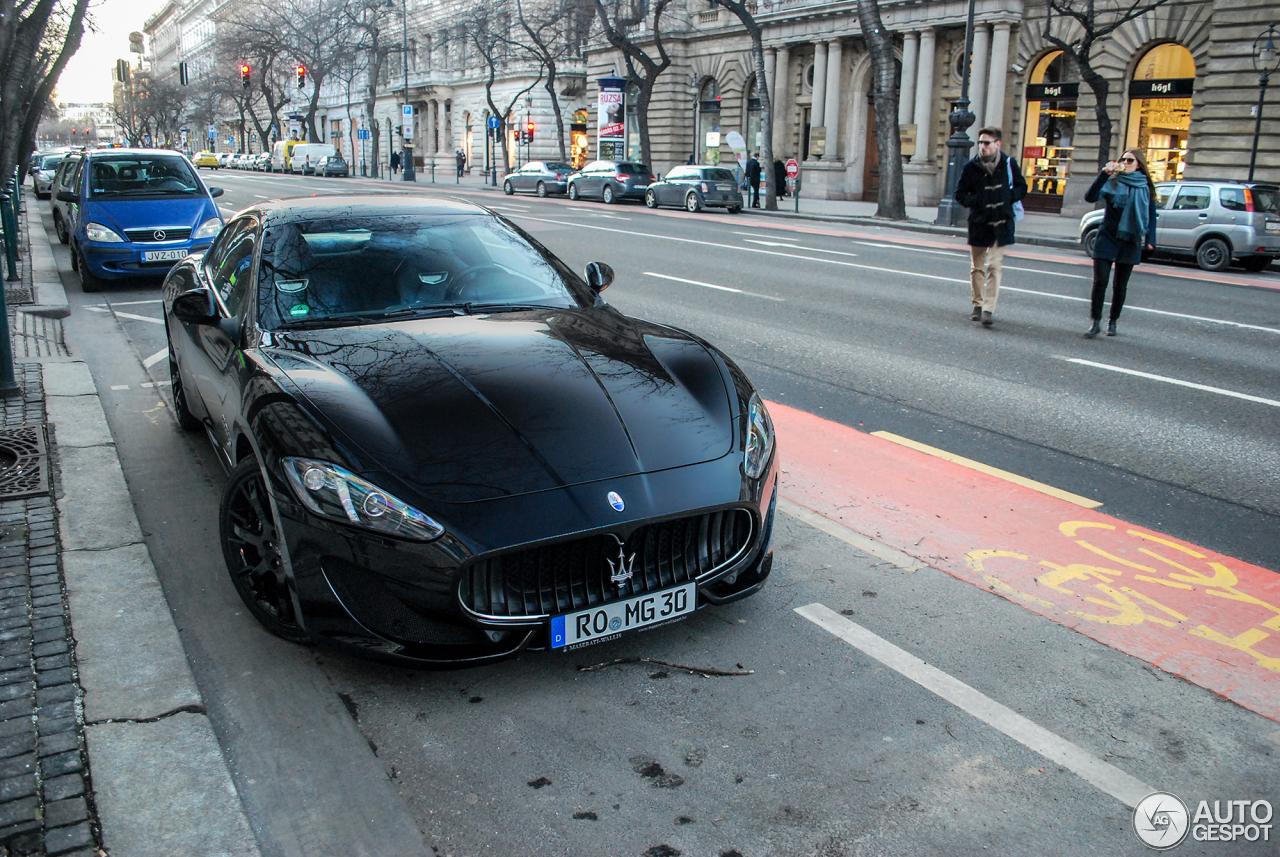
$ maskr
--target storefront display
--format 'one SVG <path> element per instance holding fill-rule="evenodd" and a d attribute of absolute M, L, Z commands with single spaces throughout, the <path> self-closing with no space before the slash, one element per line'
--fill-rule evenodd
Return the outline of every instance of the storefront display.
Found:
<path fill-rule="evenodd" d="M 1129 105 L 1125 148 L 1142 150 L 1154 181 L 1180 180 L 1185 165 L 1195 71 L 1194 59 L 1186 48 L 1175 44 L 1162 44 L 1148 52 L 1138 64 L 1128 88 Z"/>
<path fill-rule="evenodd" d="M 1024 203 L 1027 210 L 1055 213 L 1061 212 L 1067 179 L 1070 175 L 1079 83 L 1064 81 L 1066 66 L 1062 52 L 1058 51 L 1044 56 L 1032 70 L 1026 92 L 1027 105 L 1022 141 L 1021 164 L 1028 187 L 1028 193 Z"/>

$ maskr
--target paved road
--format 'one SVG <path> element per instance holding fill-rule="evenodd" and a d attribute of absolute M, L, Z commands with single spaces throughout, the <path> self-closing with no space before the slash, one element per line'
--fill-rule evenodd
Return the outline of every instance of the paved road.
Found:
<path fill-rule="evenodd" d="M 214 517 L 222 474 L 202 442 L 179 435 L 161 407 L 166 371 L 155 288 L 135 282 L 94 297 L 73 293 L 72 335 L 94 344 L 90 359 L 158 570 L 265 854 L 416 853 L 400 843 L 423 831 L 419 854 L 567 854 L 1140 853 L 1122 797 L 1129 780 L 1196 800 L 1268 798 L 1279 805 L 1272 762 L 1279 740 L 1276 723 L 933 568 L 905 571 L 795 517 L 781 516 L 775 577 L 759 596 L 668 629 L 568 657 L 537 655 L 479 670 L 439 675 L 393 670 L 280 643 L 262 634 L 238 608 L 217 556 Z M 1035 251 L 1007 261 L 1006 288 L 993 331 L 968 322 L 964 257 L 947 241 L 750 217 L 688 214 L 471 193 L 509 216 L 576 267 L 598 257 L 621 272 L 606 296 L 624 311 L 694 329 L 738 359 L 771 399 L 856 429 L 886 431 L 1098 501 L 1111 515 L 1267 568 L 1280 569 L 1276 410 L 1280 403 L 1280 294 L 1275 277 L 1232 275 L 1217 283 L 1185 268 L 1139 268 L 1118 339 L 1082 340 L 1088 269 L 1079 257 Z M 219 172 L 226 212 L 269 197 L 361 187 L 362 183 Z M 867 648 L 863 631 L 919 658 L 1006 709 L 987 721 L 941 697 L 888 650 Z M 1117 772 L 1093 779 L 1029 750 L 1017 713 Z M 654 663 L 580 672 L 595 661 L 645 656 L 705 668 L 753 670 L 752 675 L 706 678 Z M 1187 843 L 1188 853 L 1267 853 L 1260 846 Z M 823 627 L 795 610 L 825 604 L 837 621 Z"/>

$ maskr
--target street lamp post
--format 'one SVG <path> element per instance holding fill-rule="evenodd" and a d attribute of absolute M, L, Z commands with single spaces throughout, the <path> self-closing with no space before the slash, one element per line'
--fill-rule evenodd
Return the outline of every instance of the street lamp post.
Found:
<path fill-rule="evenodd" d="M 403 31 L 402 52 L 404 83 L 404 106 L 409 106 L 408 57 L 407 20 L 407 6 L 408 0 L 401 0 Z M 416 182 L 416 177 L 414 171 L 412 144 L 409 134 L 403 132 L 407 130 L 402 123 L 402 135 L 404 151 L 404 168 L 402 172 L 402 181 Z M 391 6 L 395 0 L 388 0 L 387 5 Z"/>
<path fill-rule="evenodd" d="M 969 109 L 969 92 L 975 8 L 975 0 L 969 0 L 964 55 L 964 69 L 961 95 L 949 117 L 952 133 L 947 145 L 949 152 L 945 189 L 935 223 L 939 225 L 956 226 L 964 217 L 964 209 L 953 198 L 963 168 L 968 159 L 973 143 L 966 131 L 974 122 L 976 117 Z"/>
<path fill-rule="evenodd" d="M 1255 129 L 1249 166 L 1248 180 L 1253 181 L 1262 120 L 1264 101 L 1270 74 L 1280 68 L 1280 61 L 1275 44 L 1275 38 L 1280 32 L 1275 24 L 1271 24 L 1266 31 L 1258 36 L 1253 45 L 1252 61 L 1255 69 L 1259 74 L 1259 97 L 1256 109 Z"/>

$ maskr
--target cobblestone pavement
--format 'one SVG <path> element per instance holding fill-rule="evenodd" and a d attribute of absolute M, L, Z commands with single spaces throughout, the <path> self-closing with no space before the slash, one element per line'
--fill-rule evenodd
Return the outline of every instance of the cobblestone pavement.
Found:
<path fill-rule="evenodd" d="M 49 444 L 45 436 L 45 410 L 40 363 L 15 363 L 15 378 L 24 394 L 0 401 L 0 558 L 0 857 L 11 855 L 100 855 L 100 832 L 94 810 L 84 738 L 82 692 L 78 684 L 73 639 L 61 568 Z M 30 268 L 24 264 L 22 272 L 29 288 Z"/>

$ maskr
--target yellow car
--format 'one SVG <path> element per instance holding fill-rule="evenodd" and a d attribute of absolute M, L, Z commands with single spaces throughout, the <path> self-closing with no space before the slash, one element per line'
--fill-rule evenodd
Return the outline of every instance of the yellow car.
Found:
<path fill-rule="evenodd" d="M 201 151 L 193 157 L 192 162 L 197 168 L 202 167 L 209 167 L 215 170 L 219 169 L 219 163 L 215 154 L 208 151 Z"/>

